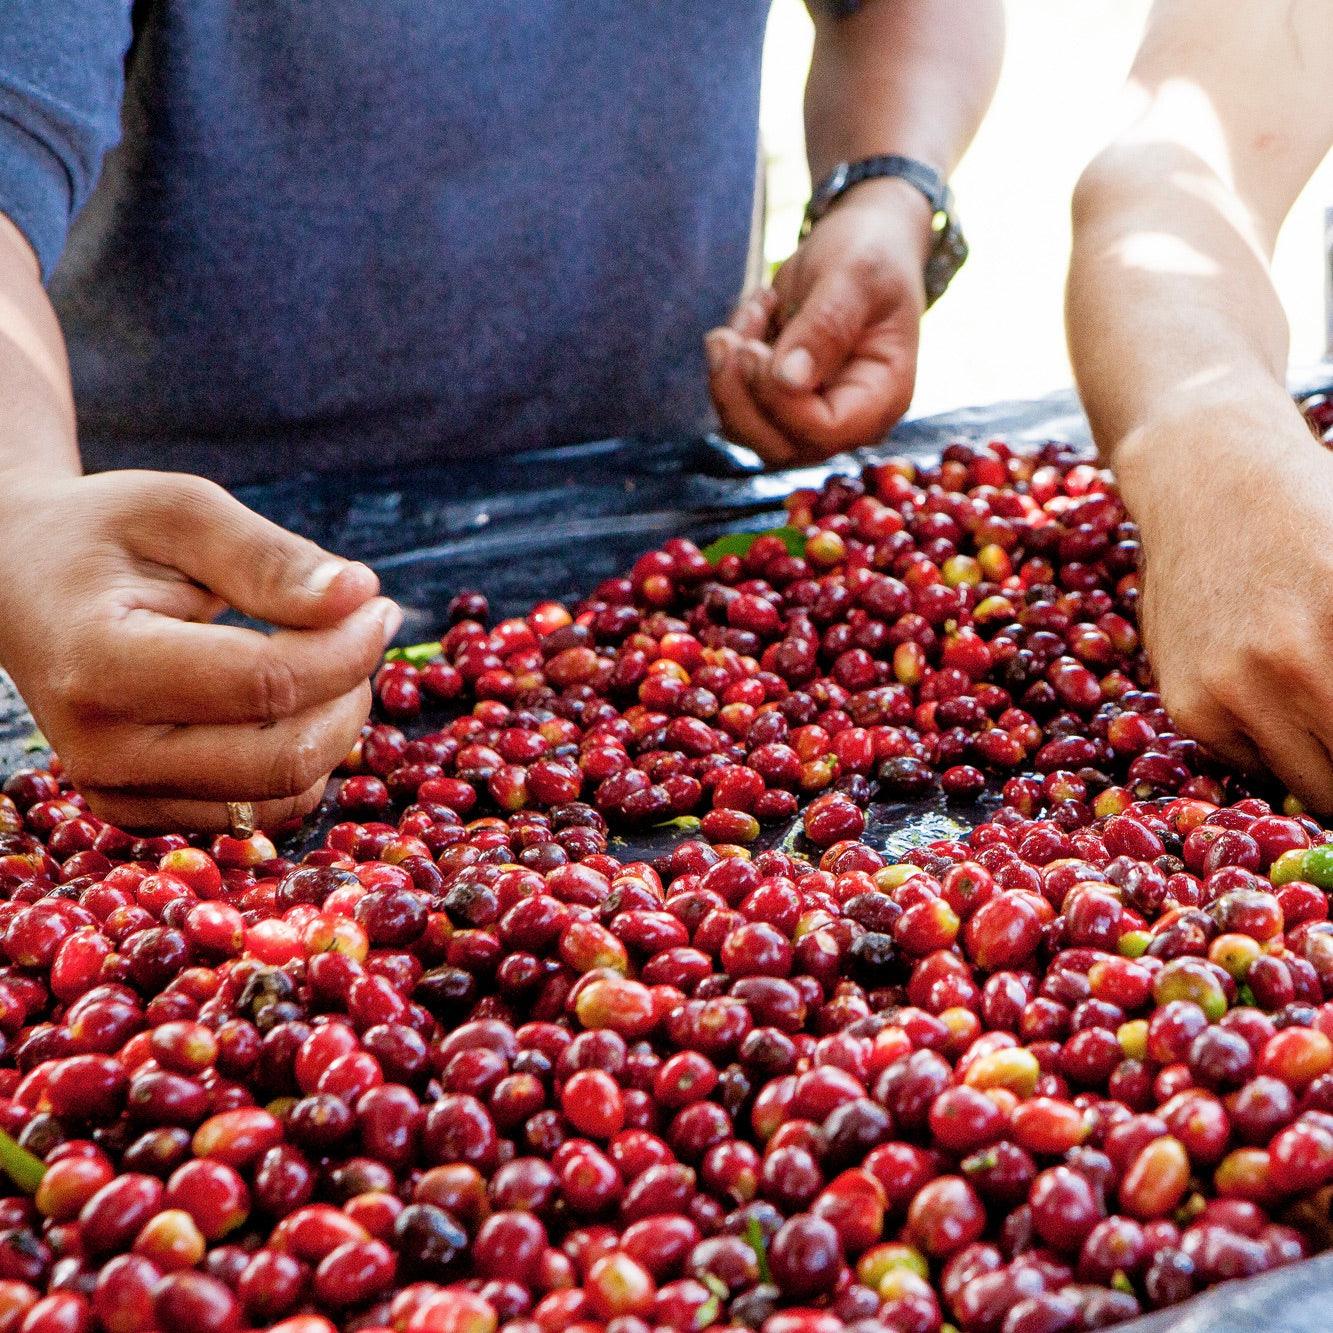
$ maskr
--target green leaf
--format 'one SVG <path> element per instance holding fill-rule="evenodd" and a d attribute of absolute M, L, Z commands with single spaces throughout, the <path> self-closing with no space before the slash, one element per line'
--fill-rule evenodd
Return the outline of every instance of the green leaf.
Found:
<path fill-rule="evenodd" d="M 22 742 L 23 753 L 32 753 L 49 750 L 50 745 L 40 730 L 34 729 Z"/>
<path fill-rule="evenodd" d="M 805 535 L 801 529 L 789 526 L 784 526 L 761 532 L 745 532 L 724 534 L 702 550 L 703 555 L 712 565 L 717 565 L 725 555 L 745 556 L 760 537 L 771 536 L 779 538 L 784 544 L 791 555 L 800 556 L 805 548 Z"/>
<path fill-rule="evenodd" d="M 45 1173 L 46 1167 L 41 1160 L 18 1144 L 8 1133 L 0 1130 L 0 1167 L 21 1190 L 30 1195 L 35 1192 Z"/>
<path fill-rule="evenodd" d="M 683 815 L 652 825 L 656 829 L 674 829 L 684 832 L 697 832 L 701 826 L 701 822 L 698 817 L 690 815 Z"/>
<path fill-rule="evenodd" d="M 385 653 L 385 661 L 404 661 L 416 667 L 424 666 L 435 657 L 441 654 L 442 646 L 439 641 L 392 648 Z"/>
<path fill-rule="evenodd" d="M 747 1220 L 744 1238 L 755 1253 L 761 1282 L 772 1283 L 772 1275 L 767 1256 L 767 1244 L 763 1229 L 758 1219 L 752 1215 Z"/>

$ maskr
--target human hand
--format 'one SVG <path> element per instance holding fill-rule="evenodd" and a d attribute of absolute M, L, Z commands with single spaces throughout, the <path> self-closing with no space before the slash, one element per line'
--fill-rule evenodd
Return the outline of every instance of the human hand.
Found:
<path fill-rule="evenodd" d="M 1333 545 L 1333 457 L 1314 440 L 1289 401 L 1251 418 L 1235 413 L 1157 433 L 1135 445 L 1130 458 L 1116 460 L 1122 493 L 1140 525 L 1144 554 L 1141 624 L 1164 703 L 1180 729 L 1244 770 L 1265 765 L 1312 810 L 1333 811 Z"/>
<path fill-rule="evenodd" d="M 930 209 L 920 192 L 899 179 L 865 181 L 847 193 L 820 221 L 776 273 L 772 285 L 745 298 L 727 326 L 710 331 L 706 339 L 711 389 L 724 432 L 775 466 L 816 461 L 853 447 L 877 443 L 907 410 L 914 388 L 920 318 L 925 308 L 924 270 L 933 240 Z"/>
<path fill-rule="evenodd" d="M 316 807 L 329 774 L 351 749 L 371 706 L 369 679 L 402 617 L 394 603 L 376 596 L 379 581 L 368 567 L 341 559 L 263 519 L 212 483 L 187 475 L 128 471 L 59 479 L 6 478 L 0 541 L 0 658 L 94 815 L 129 828 L 227 829 L 226 802 L 254 802 L 259 826 L 270 827 Z M 273 634 L 209 623 L 228 606 L 282 628 Z"/>

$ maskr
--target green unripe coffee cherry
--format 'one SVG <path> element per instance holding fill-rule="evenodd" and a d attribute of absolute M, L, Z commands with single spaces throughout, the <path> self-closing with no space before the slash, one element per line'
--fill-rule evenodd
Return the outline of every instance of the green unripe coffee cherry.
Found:
<path fill-rule="evenodd" d="M 1333 844 L 1325 844 L 1308 849 L 1302 853 L 1302 873 L 1300 877 L 1326 891 L 1333 890 Z M 1279 863 L 1286 858 L 1279 857 Z"/>

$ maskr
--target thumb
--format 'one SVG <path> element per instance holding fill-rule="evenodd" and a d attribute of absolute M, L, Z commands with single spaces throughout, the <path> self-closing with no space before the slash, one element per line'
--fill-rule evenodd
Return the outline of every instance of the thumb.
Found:
<path fill-rule="evenodd" d="M 195 477 L 172 477 L 155 486 L 150 502 L 140 509 L 141 548 L 157 562 L 176 568 L 247 616 L 289 628 L 318 628 L 336 624 L 378 594 L 379 579 L 367 565 L 343 559 L 261 517 L 214 483 Z"/>
<path fill-rule="evenodd" d="M 794 392 L 813 392 L 833 380 L 857 343 L 870 317 L 872 304 L 870 294 L 846 269 L 837 268 L 817 279 L 775 342 L 771 374 L 781 387 Z"/>

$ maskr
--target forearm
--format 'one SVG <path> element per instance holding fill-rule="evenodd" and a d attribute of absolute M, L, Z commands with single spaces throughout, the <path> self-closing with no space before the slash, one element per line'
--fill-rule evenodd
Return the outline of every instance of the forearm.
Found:
<path fill-rule="evenodd" d="M 1175 468 L 1248 432 L 1254 456 L 1308 444 L 1283 384 L 1287 349 L 1287 325 L 1268 272 L 1280 225 L 1310 174 L 1333 142 L 1333 106 L 1310 70 L 1325 67 L 1333 52 L 1326 0 L 1288 0 L 1277 23 L 1270 0 L 1157 0 L 1126 91 L 1122 132 L 1083 174 L 1074 199 L 1074 248 L 1067 299 L 1068 334 L 1075 371 L 1097 442 L 1131 488 L 1153 454 Z"/>
<path fill-rule="evenodd" d="M 36 258 L 21 233 L 8 219 L 0 215 L 0 403 L 5 405 L 0 421 L 0 485 L 27 476 L 77 475 L 81 471 L 77 445 L 74 402 L 63 338 L 53 309 L 41 283 Z"/>
<path fill-rule="evenodd" d="M 1071 355 L 1095 434 L 1139 527 L 1138 622 L 1150 653 L 1156 685 L 1174 728 L 1240 768 L 1265 766 L 1313 809 L 1333 809 L 1333 693 L 1326 667 L 1333 640 L 1328 532 L 1333 505 L 1333 465 L 1285 393 L 1287 329 L 1268 271 L 1278 228 L 1333 139 L 1333 106 L 1315 72 L 1333 57 L 1327 0 L 1157 0 L 1131 75 L 1121 133 L 1086 171 L 1077 189 L 1067 313 Z"/>
<path fill-rule="evenodd" d="M 1288 327 L 1268 272 L 1270 237 L 1253 224 L 1247 211 L 1208 165 L 1181 148 L 1157 142 L 1110 148 L 1087 169 L 1075 193 L 1073 254 L 1067 298 L 1067 325 L 1072 362 L 1095 437 L 1107 461 L 1123 468 L 1150 437 L 1182 428 L 1182 446 L 1194 433 L 1188 424 L 1220 410 L 1249 414 L 1294 413 L 1283 388 Z"/>
<path fill-rule="evenodd" d="M 975 133 L 995 91 L 1003 48 L 1003 18 L 998 0 L 881 0 L 866 0 L 859 12 L 842 20 L 816 9 L 816 40 L 805 100 L 807 147 L 812 177 L 818 181 L 840 162 L 891 152 L 917 158 L 950 175 Z"/>

